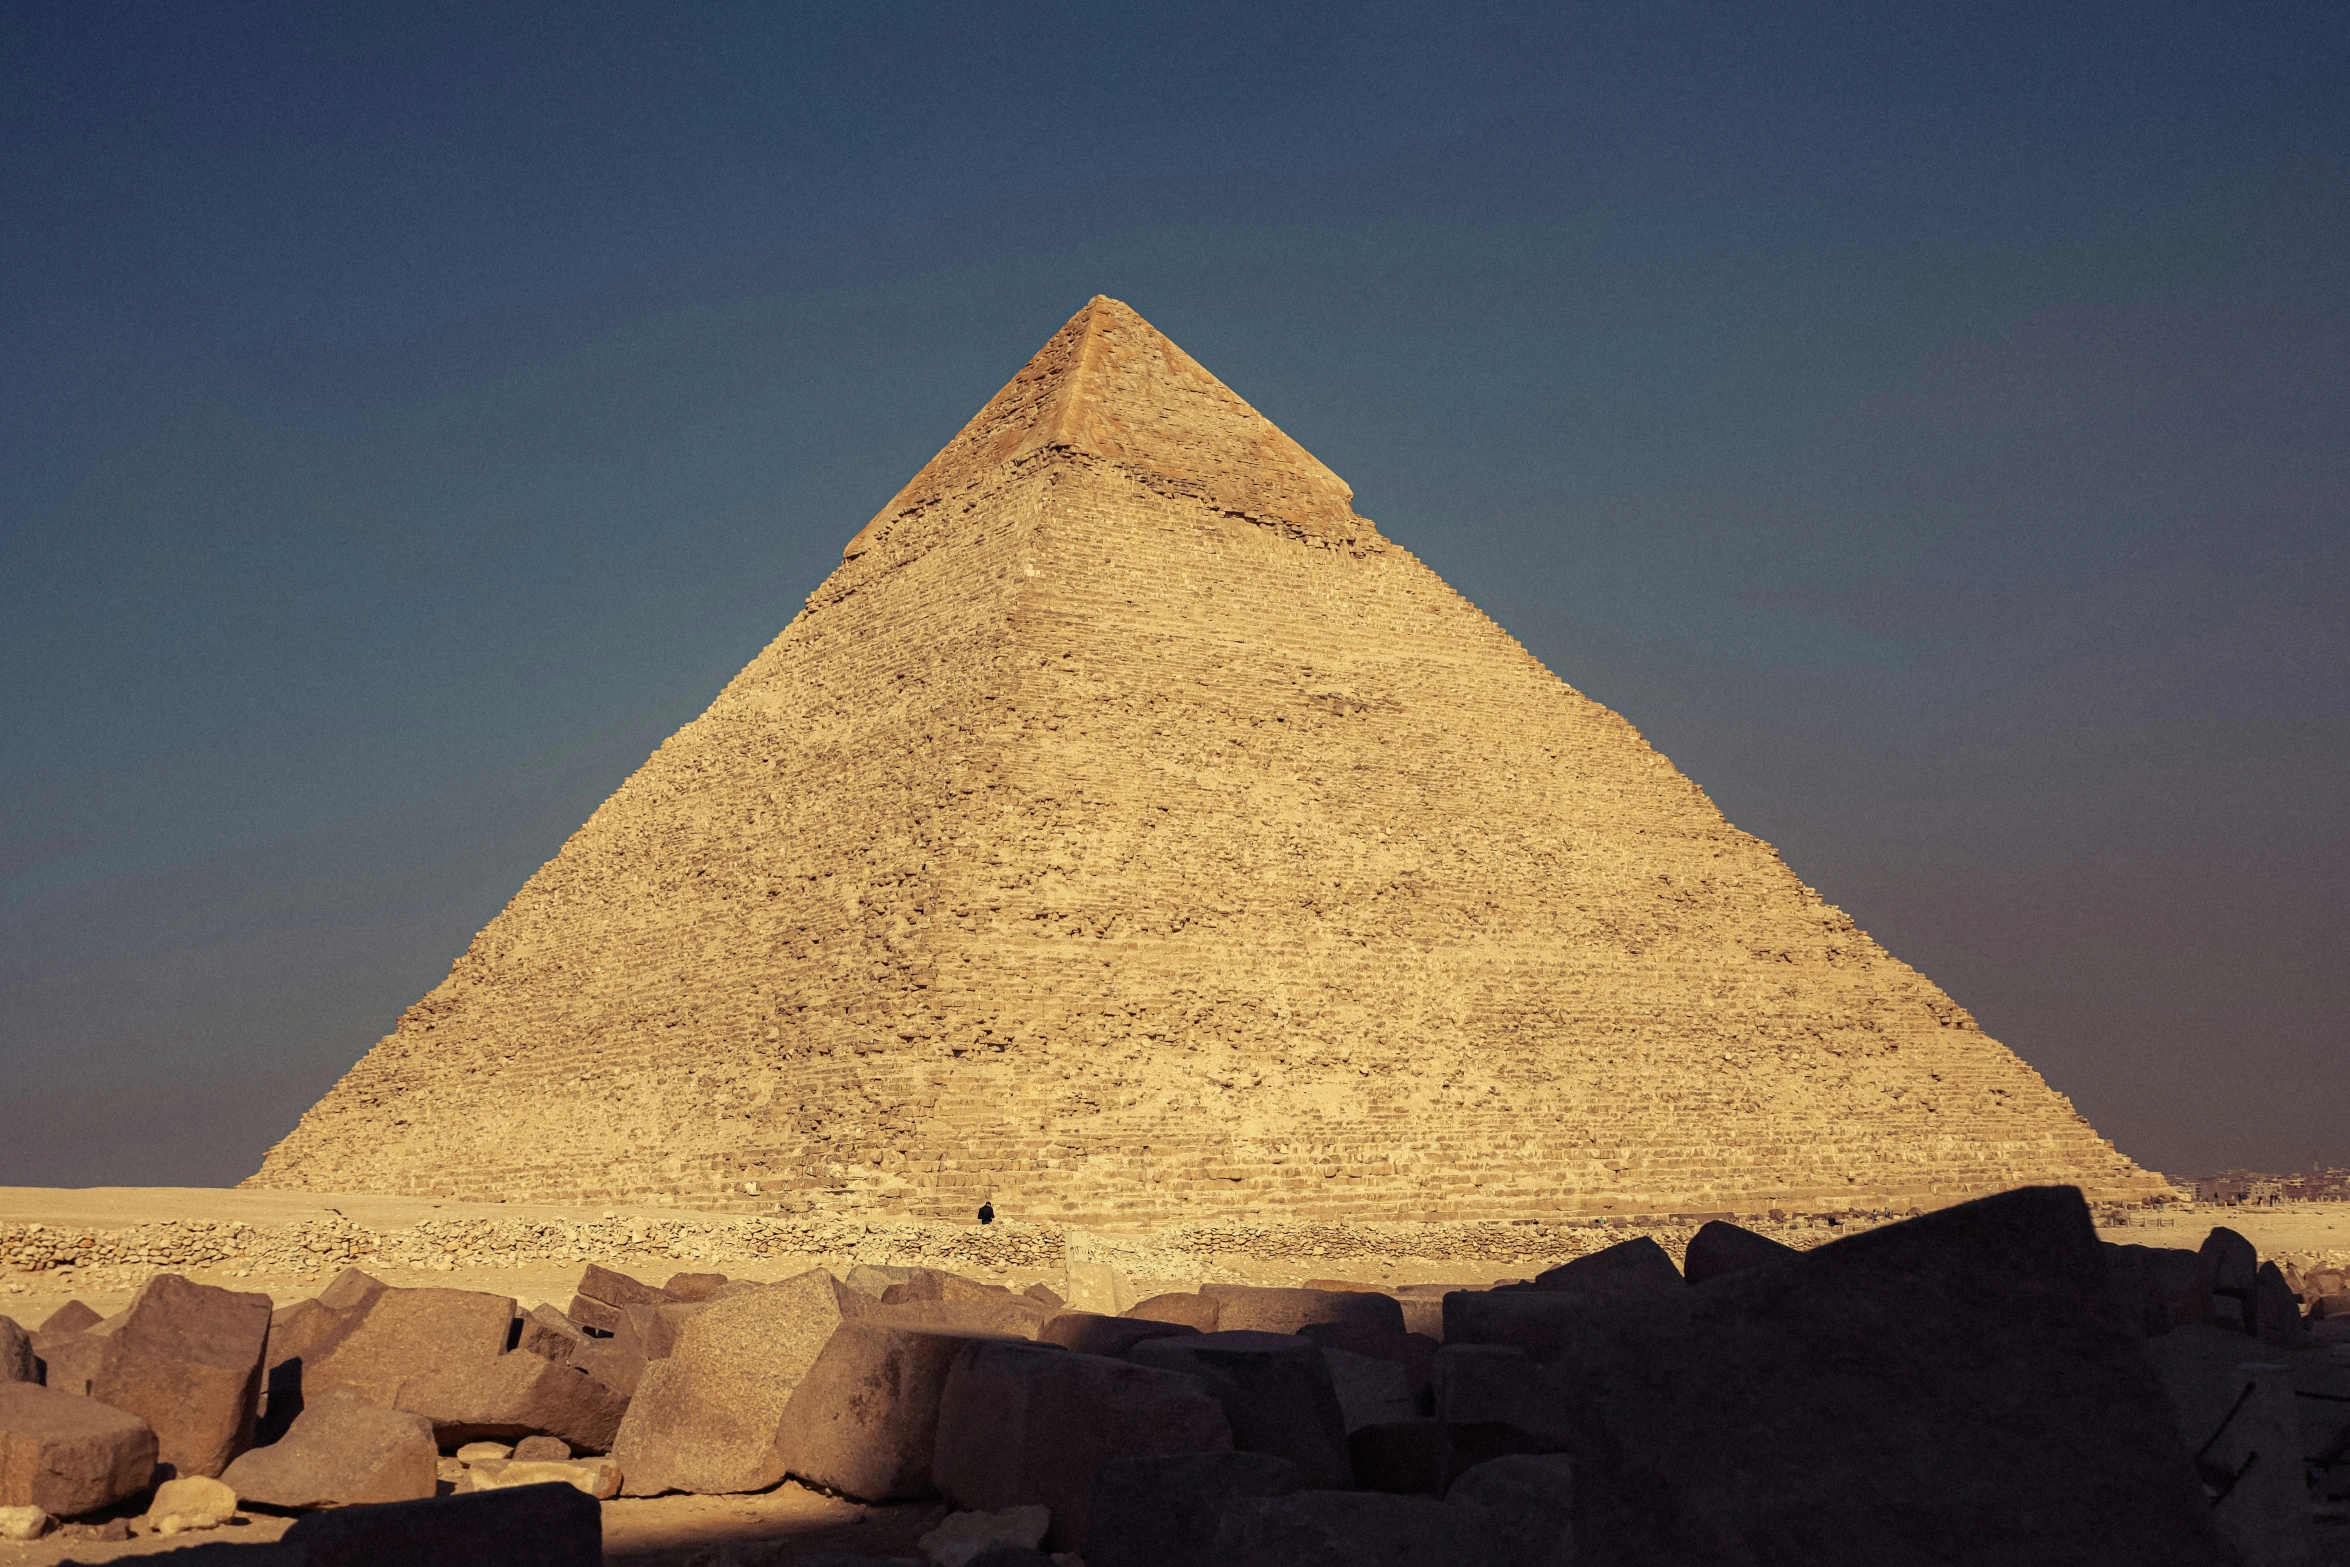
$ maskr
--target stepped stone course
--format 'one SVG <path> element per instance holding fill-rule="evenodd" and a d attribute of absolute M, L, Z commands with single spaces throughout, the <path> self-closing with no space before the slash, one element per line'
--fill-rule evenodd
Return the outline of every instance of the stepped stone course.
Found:
<path fill-rule="evenodd" d="M 271 1152 L 250 1186 L 532 1200 L 675 1199 L 696 1207 L 838 1216 L 964 1218 L 985 1198 L 1003 1215 L 1063 1224 L 1274 1215 L 1345 1223 L 1924 1204 L 2054 1180 L 2115 1200 L 2164 1194 L 1955 1002 L 1856 928 L 1612 712 L 1568 686 L 1355 510 L 1346 484 L 1121 303 L 1094 299 L 864 528 L 788 628 L 593 814 L 386 1037 Z"/>

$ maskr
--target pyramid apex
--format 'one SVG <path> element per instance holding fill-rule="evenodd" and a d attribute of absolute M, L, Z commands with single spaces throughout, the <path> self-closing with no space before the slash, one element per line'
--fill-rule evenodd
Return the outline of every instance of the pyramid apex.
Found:
<path fill-rule="evenodd" d="M 896 519 L 1008 468 L 1050 453 L 1077 454 L 1110 464 L 1154 489 L 1184 492 L 1234 515 L 1302 535 L 1349 542 L 1375 538 L 1375 528 L 1353 511 L 1351 487 L 1123 301 L 1096 293 L 845 548 L 845 560 L 871 549 Z"/>

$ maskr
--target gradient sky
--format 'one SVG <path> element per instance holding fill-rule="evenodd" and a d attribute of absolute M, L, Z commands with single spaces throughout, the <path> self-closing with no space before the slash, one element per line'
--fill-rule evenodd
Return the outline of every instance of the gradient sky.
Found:
<path fill-rule="evenodd" d="M 0 5 L 0 1184 L 231 1183 L 380 1035 L 592 808 L 786 623 L 856 529 L 1093 292 L 1126 299 L 1352 483 L 1359 506 L 1580 689 L 1622 711 L 1743 826 L 2016 1049 L 2129 1154 L 2172 1173 L 2350 1163 L 2350 788 L 2350 10 L 2336 4 L 2030 3 L 2009 5 L 1063 6 Z"/>

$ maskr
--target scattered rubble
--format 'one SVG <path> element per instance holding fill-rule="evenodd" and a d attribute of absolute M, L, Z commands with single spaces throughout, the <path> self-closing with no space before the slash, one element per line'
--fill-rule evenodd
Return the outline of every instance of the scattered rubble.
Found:
<path fill-rule="evenodd" d="M 2350 1492 L 2350 1345 L 2341 1268 L 2260 1260 L 2233 1231 L 2213 1230 L 2197 1251 L 2098 1243 L 2077 1192 L 2029 1188 L 1797 1251 L 1720 1220 L 1693 1231 L 1688 1275 L 1650 1238 L 1618 1239 L 1488 1288 L 1377 1288 L 1337 1276 L 1281 1289 L 1204 1278 L 1109 1314 L 919 1264 L 860 1264 L 845 1280 L 817 1267 L 772 1284 L 671 1270 L 662 1286 L 603 1263 L 584 1266 L 568 1313 L 474 1290 L 393 1287 L 354 1267 L 296 1306 L 161 1274 L 112 1319 L 71 1304 L 30 1332 L 0 1317 L 0 1387 L 0 1537 L 204 1534 L 256 1508 L 362 1519 L 302 1526 L 306 1561 L 394 1527 L 437 1542 L 538 1517 L 552 1491 L 590 1510 L 546 1514 L 566 1541 L 611 1497 L 759 1492 L 787 1476 L 864 1503 L 943 1500 L 961 1510 L 922 1542 L 930 1562 L 1090 1562 L 1093 1567 L 1227 1567 L 1326 1560 L 1540 1567 L 1792 1553 L 1825 1565 L 1969 1553 L 2048 1563 L 2115 1549 L 2142 1563 L 2295 1563 Z"/>

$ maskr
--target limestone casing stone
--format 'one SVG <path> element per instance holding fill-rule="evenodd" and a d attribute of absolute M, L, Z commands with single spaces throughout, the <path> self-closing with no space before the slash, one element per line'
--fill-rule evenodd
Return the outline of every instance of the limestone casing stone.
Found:
<path fill-rule="evenodd" d="M 183 1475 L 164 1482 L 157 1487 L 146 1514 L 150 1522 L 172 1515 L 192 1516 L 207 1515 L 224 1522 L 237 1512 L 239 1498 L 233 1489 L 217 1478 Z"/>
<path fill-rule="evenodd" d="M 25 1506 L 0 1506 L 0 1541 L 22 1542 L 37 1540 L 50 1528 L 54 1521 L 46 1511 L 38 1507 Z"/>

